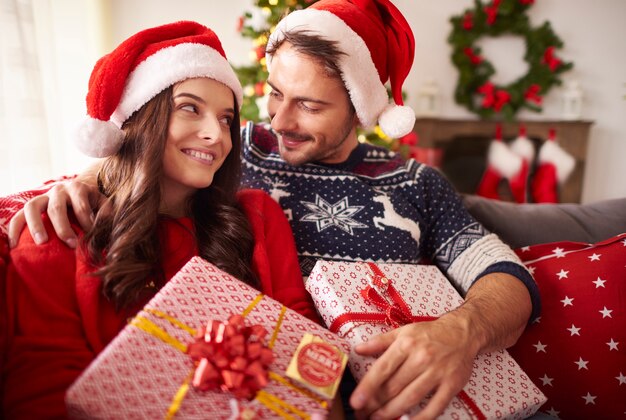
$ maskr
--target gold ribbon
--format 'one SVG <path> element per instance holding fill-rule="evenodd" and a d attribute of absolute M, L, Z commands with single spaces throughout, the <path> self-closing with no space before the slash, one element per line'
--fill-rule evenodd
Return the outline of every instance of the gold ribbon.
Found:
<path fill-rule="evenodd" d="M 277 338 L 280 329 L 286 312 L 286 307 L 283 305 L 277 321 L 277 324 L 274 330 L 271 338 L 268 344 L 269 349 L 273 349 L 273 347 Z"/>
<path fill-rule="evenodd" d="M 298 417 L 307 420 L 311 417 L 305 412 L 296 408 L 296 407 L 287 403 L 283 400 L 277 397 L 262 390 L 257 393 L 256 400 L 280 416 L 285 419 L 293 419 L 294 417 L 290 414 L 286 412 L 283 408 L 289 411 L 294 414 Z"/>
<path fill-rule="evenodd" d="M 269 378 L 283 385 L 291 388 L 297 392 L 306 396 L 316 401 L 320 406 L 324 408 L 328 408 L 328 402 L 324 400 L 319 397 L 314 393 L 305 388 L 303 388 L 295 384 L 283 377 L 273 372 L 269 372 Z"/>
<path fill-rule="evenodd" d="M 132 319 L 129 324 L 159 339 L 169 345 L 184 353 L 187 349 L 187 345 L 181 342 L 151 320 L 139 314 Z M 285 419 L 295 418 L 288 411 L 303 419 L 310 419 L 309 415 L 279 398 L 262 390 L 257 393 L 255 400 Z M 193 374 L 192 370 L 176 393 L 169 407 L 165 417 L 166 420 L 172 420 L 179 410 L 188 391 Z M 187 332 L 193 337 L 197 331 L 171 316 L 161 311 L 152 309 L 144 309 L 143 312 L 154 315 Z M 270 378 L 297 391 L 314 400 L 324 408 L 328 406 L 327 402 L 322 400 L 309 391 L 294 385 L 276 373 L 270 372 Z M 267 347 L 272 349 L 276 340 L 286 313 L 286 307 L 282 305 L 277 322 Z M 246 317 L 263 298 L 265 294 L 258 294 L 246 308 L 242 311 L 241 316 Z"/>
<path fill-rule="evenodd" d="M 159 339 L 165 343 L 179 350 L 184 353 L 187 349 L 187 345 L 179 341 L 179 340 L 172 336 L 163 329 L 157 325 L 152 321 L 144 317 L 138 315 L 131 321 L 130 325 L 134 326 L 147 333 Z"/>
<path fill-rule="evenodd" d="M 183 383 L 175 395 L 171 404 L 165 416 L 165 420 L 172 420 L 177 412 L 178 412 L 187 393 L 189 389 L 189 385 L 192 379 L 195 370 L 192 370 Z"/>
<path fill-rule="evenodd" d="M 166 320 L 175 326 L 183 330 L 188 332 L 189 334 L 193 336 L 196 334 L 196 330 L 179 321 L 179 320 L 169 315 L 164 312 L 152 309 L 145 309 L 144 311 Z"/>

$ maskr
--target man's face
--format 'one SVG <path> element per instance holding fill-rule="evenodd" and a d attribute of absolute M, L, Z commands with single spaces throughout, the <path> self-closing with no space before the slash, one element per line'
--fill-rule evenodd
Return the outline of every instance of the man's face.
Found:
<path fill-rule="evenodd" d="M 357 118 L 352 108 L 348 94 L 341 80 L 336 77 L 329 77 L 322 65 L 307 55 L 297 52 L 289 43 L 285 43 L 278 49 L 273 58 L 268 83 L 273 88 L 269 95 L 268 108 L 272 127 L 278 134 L 279 151 L 282 158 L 291 165 L 299 165 L 310 162 L 337 163 L 345 161 L 357 144 L 356 130 Z"/>

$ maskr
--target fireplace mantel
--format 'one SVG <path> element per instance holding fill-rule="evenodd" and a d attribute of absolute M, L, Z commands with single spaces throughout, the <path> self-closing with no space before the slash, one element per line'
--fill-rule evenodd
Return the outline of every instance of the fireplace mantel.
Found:
<path fill-rule="evenodd" d="M 449 154 L 454 142 L 462 139 L 464 143 L 473 139 L 480 140 L 485 146 L 495 135 L 497 125 L 501 123 L 503 136 L 505 141 L 515 138 L 521 125 L 526 126 L 527 136 L 536 143 L 538 148 L 540 142 L 545 141 L 548 137 L 550 129 L 555 129 L 559 145 L 576 159 L 576 165 L 573 172 L 560 189 L 560 201 L 577 203 L 581 201 L 583 177 L 585 168 L 589 135 L 592 121 L 574 121 L 552 120 L 545 121 L 523 120 L 512 122 L 503 122 L 488 120 L 453 119 L 435 118 L 418 118 L 414 129 L 419 137 L 419 145 L 423 147 L 435 147 L 444 149 L 444 161 L 445 153 Z M 485 149 L 482 157 L 486 156 Z M 445 165 L 442 165 L 445 173 Z"/>

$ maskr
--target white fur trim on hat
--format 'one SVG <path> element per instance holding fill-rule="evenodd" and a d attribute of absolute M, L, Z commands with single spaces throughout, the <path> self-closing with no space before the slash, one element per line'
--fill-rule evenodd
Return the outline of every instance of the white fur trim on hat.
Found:
<path fill-rule="evenodd" d="M 206 45 L 197 43 L 183 43 L 164 48 L 149 56 L 134 69 L 128 76 L 122 97 L 119 104 L 111 117 L 112 121 L 119 127 L 135 112 L 164 89 L 180 81 L 191 78 L 200 77 L 208 77 L 224 84 L 234 92 L 237 104 L 240 108 L 243 100 L 242 89 L 236 75 L 227 60 L 216 50 Z"/>
<path fill-rule="evenodd" d="M 381 114 L 388 104 L 389 100 L 386 88 L 381 82 L 379 75 L 366 44 L 361 37 L 340 18 L 327 10 L 304 9 L 293 12 L 281 20 L 270 37 L 268 44 L 279 42 L 284 38 L 286 32 L 299 31 L 306 31 L 337 42 L 340 50 L 344 53 L 339 60 L 339 65 L 344 83 L 361 124 L 365 129 L 375 126 Z M 270 73 L 272 56 L 267 54 L 267 66 Z"/>
<path fill-rule="evenodd" d="M 117 152 L 121 146 L 125 134 L 112 121 L 104 121 L 92 118 L 88 116 L 75 128 L 74 138 L 77 148 L 83 153 L 88 156 L 98 158 L 110 156 Z"/>
<path fill-rule="evenodd" d="M 540 163 L 550 163 L 554 165 L 556 169 L 557 178 L 559 183 L 563 183 L 568 178 L 575 166 L 575 158 L 561 148 L 555 141 L 546 140 L 540 149 L 538 158 Z"/>

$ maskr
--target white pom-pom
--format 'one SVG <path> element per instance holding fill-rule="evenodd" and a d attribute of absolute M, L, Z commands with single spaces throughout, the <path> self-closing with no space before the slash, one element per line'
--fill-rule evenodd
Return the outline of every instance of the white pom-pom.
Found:
<path fill-rule="evenodd" d="M 380 127 L 386 135 L 392 138 L 399 138 L 411 132 L 414 128 L 416 116 L 414 111 L 409 106 L 400 106 L 393 104 L 388 104 L 380 115 L 378 121 Z"/>
<path fill-rule="evenodd" d="M 116 153 L 120 148 L 125 134 L 113 122 L 99 120 L 88 116 L 87 118 L 80 123 L 75 132 L 75 139 L 76 145 L 80 151 L 88 156 L 99 158 L 110 156 Z"/>

